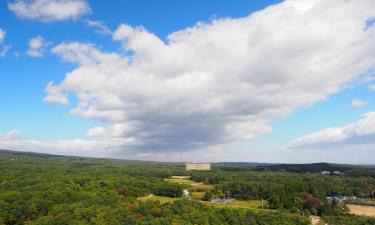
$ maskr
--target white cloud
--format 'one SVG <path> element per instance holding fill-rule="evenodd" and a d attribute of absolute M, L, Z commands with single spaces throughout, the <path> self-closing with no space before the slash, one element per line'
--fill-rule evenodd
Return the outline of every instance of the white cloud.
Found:
<path fill-rule="evenodd" d="M 184 29 L 170 34 L 166 42 L 142 27 L 132 27 L 126 24 L 120 25 L 113 35 L 114 40 L 122 42 L 126 54 L 104 52 L 92 45 L 73 42 L 62 43 L 51 51 L 68 61 L 77 64 L 77 68 L 66 75 L 65 79 L 59 84 L 48 84 L 46 101 L 67 104 L 67 95 L 72 94 L 76 97 L 77 103 L 71 113 L 76 116 L 102 121 L 109 126 L 94 128 L 88 132 L 89 136 L 135 140 L 138 144 L 134 146 L 125 146 L 126 150 L 136 150 L 143 153 L 211 148 L 254 138 L 261 134 L 272 131 L 270 121 L 283 118 L 292 114 L 296 109 L 309 106 L 325 99 L 375 66 L 374 27 L 365 28 L 367 20 L 375 15 L 375 4 L 372 0 L 354 1 L 334 0 L 330 1 L 320 0 L 289 0 L 253 14 L 247 17 L 234 19 L 230 18 L 216 20 L 211 23 L 199 23 L 193 27 Z"/>
<path fill-rule="evenodd" d="M 91 12 L 90 6 L 88 4 L 85 0 L 15 0 L 8 3 L 8 9 L 14 12 L 18 17 L 28 19 L 38 20 L 46 22 L 53 21 L 58 21 L 77 18 L 82 15 L 87 14 Z"/>
<path fill-rule="evenodd" d="M 353 107 L 357 107 L 355 108 L 366 106 L 368 103 L 366 101 L 359 99 L 353 99 L 351 102 L 351 106 Z"/>
<path fill-rule="evenodd" d="M 0 45 L 4 40 L 6 35 L 6 31 L 0 28 Z"/>
<path fill-rule="evenodd" d="M 9 50 L 10 50 L 12 46 L 10 45 L 6 45 L 2 46 L 2 47 L 0 51 L 0 58 L 4 58 L 7 54 Z"/>
<path fill-rule="evenodd" d="M 44 56 L 44 52 L 45 48 L 48 44 L 49 43 L 46 43 L 44 39 L 39 35 L 29 40 L 29 47 L 27 53 L 29 56 L 36 57 L 42 57 Z"/>
<path fill-rule="evenodd" d="M 0 133 L 0 141 L 15 140 L 17 140 L 21 138 L 21 135 L 19 131 L 17 130 L 12 130 L 10 131 L 9 131 L 5 133 Z"/>
<path fill-rule="evenodd" d="M 67 97 L 60 93 L 59 87 L 54 86 L 52 82 L 51 82 L 46 86 L 45 91 L 50 94 L 44 98 L 45 103 L 46 102 L 53 103 L 64 105 L 67 105 L 69 102 Z"/>
<path fill-rule="evenodd" d="M 303 136 L 291 142 L 287 149 L 315 149 L 338 148 L 356 146 L 360 145 L 365 146 L 371 146 L 373 150 L 375 146 L 375 112 L 370 112 L 362 116 L 360 120 L 345 126 L 325 129 L 321 131 Z"/>
<path fill-rule="evenodd" d="M 36 152 L 53 154 L 72 155 L 82 155 L 90 157 L 105 157 L 114 156 L 118 150 L 128 145 L 135 145 L 137 144 L 134 140 L 130 139 L 118 139 L 114 138 L 108 139 L 104 141 L 86 140 L 82 139 L 75 139 L 57 140 L 45 141 L 29 139 L 22 138 L 20 134 L 17 130 L 13 130 L 5 133 L 0 133 L 0 149 L 6 149 L 24 151 L 32 151 Z"/>
<path fill-rule="evenodd" d="M 69 43 L 63 43 L 53 48 L 52 52 L 60 56 L 65 60 L 69 62 L 78 64 L 87 67 L 101 63 L 102 64 L 106 63 L 109 64 L 113 62 L 117 62 L 121 65 L 125 64 L 126 65 L 129 61 L 125 58 L 121 58 L 121 56 L 115 53 L 104 53 L 97 49 L 91 44 L 83 44 L 75 42 Z"/>
<path fill-rule="evenodd" d="M 112 34 L 112 32 L 109 27 L 108 27 L 101 21 L 85 19 L 84 21 L 87 27 L 92 27 L 97 29 L 95 30 L 99 33 L 104 34 L 108 34 L 108 35 Z"/>
<path fill-rule="evenodd" d="M 6 31 L 0 28 L 0 58 L 4 58 L 10 49 L 11 47 L 11 45 L 2 45 L 2 44 L 4 40 L 6 35 Z"/>

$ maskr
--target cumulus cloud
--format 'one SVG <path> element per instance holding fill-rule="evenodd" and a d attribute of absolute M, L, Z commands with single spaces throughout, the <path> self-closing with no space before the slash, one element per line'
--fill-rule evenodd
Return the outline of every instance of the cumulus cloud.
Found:
<path fill-rule="evenodd" d="M 28 44 L 29 46 L 27 53 L 29 56 L 36 57 L 43 57 L 44 55 L 45 47 L 49 44 L 47 43 L 46 43 L 42 36 L 40 36 L 40 35 L 30 39 Z"/>
<path fill-rule="evenodd" d="M 8 9 L 15 13 L 18 17 L 28 19 L 38 20 L 46 22 L 53 21 L 58 21 L 77 18 L 82 15 L 87 14 L 91 12 L 90 6 L 88 4 L 85 0 L 16 0 L 8 2 Z"/>
<path fill-rule="evenodd" d="M 354 99 L 351 101 L 351 106 L 353 107 L 357 107 L 355 108 L 366 106 L 368 104 L 367 101 L 359 99 Z"/>
<path fill-rule="evenodd" d="M 345 126 L 325 129 L 321 131 L 303 136 L 291 142 L 287 149 L 313 149 L 338 148 L 356 146 L 369 146 L 373 149 L 375 145 L 375 112 L 370 112 L 362 116 L 360 120 Z"/>
<path fill-rule="evenodd" d="M 113 33 L 112 32 L 109 27 L 106 26 L 103 21 L 93 20 L 85 19 L 84 21 L 87 27 L 91 27 L 95 28 L 98 33 L 105 34 L 109 35 Z"/>
<path fill-rule="evenodd" d="M 99 137 L 131 138 L 140 144 L 130 148 L 141 152 L 154 151 L 181 151 L 205 148 L 248 140 L 273 130 L 269 122 L 291 115 L 297 108 L 310 106 L 325 99 L 374 67 L 374 27 L 366 27 L 367 21 L 375 15 L 375 4 L 371 0 L 358 1 L 290 0 L 267 8 L 244 18 L 230 18 L 218 19 L 208 23 L 199 23 L 195 26 L 174 32 L 164 41 L 143 27 L 133 27 L 126 24 L 120 25 L 113 35 L 113 39 L 122 43 L 123 49 L 128 54 L 104 52 L 91 44 L 65 42 L 55 47 L 52 51 L 66 60 L 76 64 L 77 68 L 66 75 L 65 79 L 58 84 L 50 84 L 47 90 L 47 99 L 56 97 L 65 99 L 54 101 L 65 104 L 69 93 L 76 97 L 77 103 L 71 114 L 84 118 L 99 120 L 109 125 L 105 127 L 96 127 L 89 131 L 87 135 Z"/>

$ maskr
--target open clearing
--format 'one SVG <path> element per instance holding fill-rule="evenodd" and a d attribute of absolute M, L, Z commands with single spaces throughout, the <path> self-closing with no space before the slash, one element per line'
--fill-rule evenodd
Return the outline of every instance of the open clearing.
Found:
<path fill-rule="evenodd" d="M 234 201 L 228 204 L 213 203 L 204 201 L 201 201 L 202 203 L 206 205 L 215 207 L 220 208 L 237 208 L 253 210 L 261 210 L 261 201 L 257 200 L 250 200 L 246 201 L 234 200 Z M 268 205 L 269 204 L 265 201 L 264 200 L 264 205 L 265 209 L 263 210 L 268 210 L 270 209 L 266 209 Z"/>
<path fill-rule="evenodd" d="M 182 184 L 184 184 L 193 185 L 195 182 L 191 180 L 187 179 L 173 178 L 169 178 L 167 179 L 163 179 L 167 182 Z"/>
<path fill-rule="evenodd" d="M 259 210 L 261 207 L 261 201 L 257 200 L 252 200 L 244 201 L 234 200 L 234 201 L 226 205 L 225 204 L 213 203 L 206 201 L 198 201 L 208 206 L 212 206 L 218 208 L 239 208 L 246 209 Z M 149 195 L 151 196 L 147 196 L 138 198 L 138 200 L 143 201 L 151 200 L 152 201 L 160 201 L 160 203 L 170 203 L 183 198 L 173 198 L 169 197 L 157 196 Z M 265 200 L 264 203 L 265 208 L 268 204 Z"/>
<path fill-rule="evenodd" d="M 195 200 L 202 200 L 205 194 L 205 192 L 192 192 L 190 195 L 191 198 Z"/>
<path fill-rule="evenodd" d="M 192 186 L 198 190 L 199 191 L 206 191 L 213 190 L 214 188 L 214 186 L 209 184 L 199 183 L 194 182 L 190 185 Z"/>
<path fill-rule="evenodd" d="M 360 215 L 367 216 L 375 217 L 375 207 L 373 206 L 369 206 L 355 205 L 347 204 L 347 206 L 350 210 L 351 213 L 356 215 Z"/>
<path fill-rule="evenodd" d="M 192 177 L 190 176 L 171 176 L 171 178 L 176 179 L 189 179 Z"/>
<path fill-rule="evenodd" d="M 235 200 L 228 204 L 230 206 L 245 208 L 254 209 L 261 209 L 262 207 L 262 201 L 260 200 L 249 200 L 245 201 Z M 263 201 L 263 206 L 264 208 L 268 208 L 268 203 L 267 201 Z"/>
<path fill-rule="evenodd" d="M 159 201 L 163 204 L 164 203 L 173 202 L 179 199 L 180 198 L 175 198 L 159 196 L 149 195 L 151 196 L 147 196 L 138 198 L 138 200 L 143 201 L 151 200 L 152 201 Z"/>
<path fill-rule="evenodd" d="M 191 193 L 191 199 L 199 201 L 206 205 L 221 208 L 231 208 L 254 209 L 262 209 L 262 200 L 249 200 L 245 201 L 235 200 L 227 204 L 213 203 L 205 201 L 201 201 L 206 191 L 213 190 L 215 185 L 206 184 L 199 182 L 195 182 L 191 180 L 189 176 L 171 176 L 173 177 L 164 180 L 168 182 L 183 184 L 189 185 L 195 188 L 197 191 Z M 154 201 L 158 200 L 162 203 L 167 202 L 173 202 L 179 198 L 172 198 L 156 196 L 152 196 L 150 197 L 144 197 L 139 200 L 154 200 Z M 263 207 L 268 209 L 268 202 L 263 200 Z"/>
<path fill-rule="evenodd" d="M 195 182 L 191 180 L 190 181 L 190 176 L 172 176 L 171 178 L 163 179 L 167 182 L 171 182 L 174 183 L 191 185 L 193 187 L 197 190 L 200 191 L 204 191 L 213 190 L 214 188 L 214 186 L 213 185 L 205 184 L 201 182 Z"/>

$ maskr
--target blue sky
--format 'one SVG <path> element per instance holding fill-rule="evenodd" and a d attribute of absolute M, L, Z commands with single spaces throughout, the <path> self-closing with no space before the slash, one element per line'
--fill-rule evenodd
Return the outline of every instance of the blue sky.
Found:
<path fill-rule="evenodd" d="M 333 1 L 329 3 L 320 0 L 306 1 L 178 1 L 114 1 L 109 3 L 101 1 L 70 0 L 65 2 L 38 0 L 27 1 L 15 0 L 0 3 L 0 32 L 0 52 L 4 53 L 0 59 L 0 148 L 18 150 L 99 157 L 111 157 L 167 161 L 251 161 L 274 162 L 315 162 L 374 163 L 375 135 L 375 115 L 373 71 L 375 63 L 373 51 L 375 33 L 371 22 L 375 15 L 375 4 L 371 1 Z M 350 7 L 357 7 L 358 12 L 351 12 Z"/>
<path fill-rule="evenodd" d="M 48 82 L 62 80 L 67 72 L 71 71 L 74 66 L 66 63 L 46 51 L 46 57 L 41 58 L 33 58 L 26 55 L 29 39 L 41 35 L 51 42 L 57 44 L 63 41 L 70 40 L 94 43 L 107 50 L 116 50 L 120 49 L 120 44 L 111 42 L 111 37 L 95 33 L 94 29 L 88 28 L 81 19 L 86 18 L 103 21 L 110 27 L 114 29 L 121 23 L 127 23 L 135 26 L 142 25 L 162 38 L 174 31 L 195 25 L 199 21 L 207 21 L 214 17 L 241 17 L 280 1 L 240 1 L 233 3 L 226 1 L 216 3 L 212 2 L 190 1 L 183 2 L 165 1 L 161 5 L 157 2 L 143 1 L 118 1 L 110 4 L 99 1 L 88 1 L 93 13 L 80 19 L 54 22 L 43 22 L 18 18 L 12 11 L 8 10 L 6 1 L 1 3 L 0 12 L 1 18 L 0 27 L 7 31 L 5 44 L 12 46 L 8 56 L 1 59 L 0 66 L 2 73 L 0 80 L 1 95 L 0 100 L 3 104 L 2 116 L 0 119 L 1 131 L 7 131 L 16 128 L 21 130 L 23 134 L 30 138 L 47 139 L 73 138 L 83 136 L 90 127 L 97 125 L 99 121 L 89 121 L 69 116 L 66 108 L 54 105 L 50 105 L 43 102 L 45 95 L 45 87 Z M 15 52 L 21 56 L 15 57 Z"/>

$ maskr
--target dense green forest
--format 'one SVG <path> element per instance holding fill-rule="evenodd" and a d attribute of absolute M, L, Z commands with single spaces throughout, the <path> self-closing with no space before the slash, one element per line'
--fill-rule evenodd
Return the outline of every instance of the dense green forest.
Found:
<path fill-rule="evenodd" d="M 367 217 L 350 216 L 344 204 L 337 202 L 327 202 L 324 197 L 332 195 L 355 195 L 370 199 L 373 195 L 375 183 L 374 170 L 370 168 L 344 166 L 344 174 L 337 176 L 327 176 L 312 172 L 317 166 L 311 165 L 314 169 L 308 171 L 300 170 L 289 171 L 283 167 L 282 171 L 274 165 L 214 165 L 212 171 L 202 171 L 186 172 L 182 163 L 163 163 L 70 157 L 0 151 L 0 225 L 33 224 L 138 224 L 213 224 L 258 224 L 267 225 L 310 224 L 308 216 L 312 214 L 320 216 L 329 224 L 336 225 L 375 224 L 375 219 Z M 194 193 L 195 189 L 188 185 L 168 182 L 164 179 L 174 175 L 189 175 L 193 181 L 214 185 L 213 189 L 206 192 L 202 200 L 209 200 L 216 196 L 225 196 L 243 200 L 258 200 L 263 199 L 269 203 L 266 209 L 247 209 L 223 207 L 215 207 L 205 204 L 205 201 L 191 200 L 182 198 L 183 188 Z M 150 194 L 178 199 L 177 201 L 163 203 L 158 201 L 140 201 L 139 197 L 146 196 Z"/>

